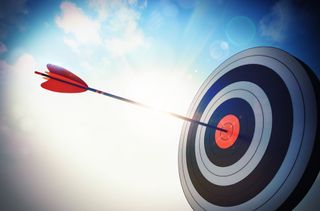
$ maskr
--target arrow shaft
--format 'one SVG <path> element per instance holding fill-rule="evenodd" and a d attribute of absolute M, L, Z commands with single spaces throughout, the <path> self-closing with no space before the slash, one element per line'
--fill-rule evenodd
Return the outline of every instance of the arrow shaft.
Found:
<path fill-rule="evenodd" d="M 96 89 L 89 87 L 82 86 L 62 79 L 51 76 L 47 74 L 36 71 L 35 72 L 36 74 L 55 80 L 64 83 L 80 88 L 110 97 L 124 102 L 132 104 L 138 106 L 148 109 L 157 111 L 180 119 L 194 123 L 210 128 L 222 131 L 223 132 L 227 132 L 227 130 L 211 125 L 205 123 L 197 120 L 180 115 L 175 113 L 162 110 L 158 110 L 153 107 L 133 100 L 116 95 L 106 92 Z"/>

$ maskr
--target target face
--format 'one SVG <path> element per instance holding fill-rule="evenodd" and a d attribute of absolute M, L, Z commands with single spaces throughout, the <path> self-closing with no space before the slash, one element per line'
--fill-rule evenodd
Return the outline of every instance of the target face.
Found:
<path fill-rule="evenodd" d="M 179 174 L 183 190 L 188 201 L 192 208 L 196 210 L 214 210 L 219 209 L 252 210 L 256 209 L 273 210 L 278 208 L 291 209 L 302 199 L 312 185 L 319 171 L 319 123 L 319 81 L 308 67 L 292 56 L 282 50 L 266 47 L 260 47 L 246 50 L 232 57 L 219 66 L 208 78 L 197 93 L 189 110 L 188 116 L 196 120 L 223 128 L 228 132 L 220 131 L 193 123 L 185 122 L 182 131 L 179 149 Z"/>

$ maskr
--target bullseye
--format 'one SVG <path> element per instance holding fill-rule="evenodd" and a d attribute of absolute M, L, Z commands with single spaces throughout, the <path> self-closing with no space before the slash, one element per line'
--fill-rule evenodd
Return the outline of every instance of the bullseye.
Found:
<path fill-rule="evenodd" d="M 239 135 L 240 128 L 240 124 L 239 120 L 235 115 L 229 114 L 222 118 L 218 124 L 218 127 L 227 130 L 227 132 L 219 131 L 217 130 L 215 133 L 215 139 L 217 146 L 221 148 L 222 149 L 226 149 L 234 145 Z"/>

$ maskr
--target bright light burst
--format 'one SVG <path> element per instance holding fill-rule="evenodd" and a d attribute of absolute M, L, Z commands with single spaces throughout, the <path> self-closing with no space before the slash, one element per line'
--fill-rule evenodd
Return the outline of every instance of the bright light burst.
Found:
<path fill-rule="evenodd" d="M 5 160 L 6 176 L 14 188 L 13 192 L 27 203 L 41 210 L 186 210 L 191 209 L 183 195 L 179 180 L 177 154 L 182 121 L 171 117 L 91 93 L 71 94 L 54 93 L 41 89 L 40 84 L 43 80 L 34 74 L 35 70 L 44 70 L 47 63 L 52 63 L 66 68 L 78 75 L 91 86 L 162 109 L 185 115 L 194 95 L 204 79 L 227 57 L 247 47 L 270 44 L 257 35 L 275 42 L 284 40 L 288 27 L 280 28 L 291 21 L 290 10 L 284 14 L 270 6 L 270 14 L 261 15 L 259 10 L 249 8 L 247 4 L 217 0 L 213 1 L 179 0 L 173 1 L 150 1 L 144 0 L 110 1 L 93 0 L 83 1 L 51 1 L 43 6 L 37 1 L 16 0 L 1 5 L 0 12 L 8 16 L 0 26 L 0 101 L 0 132 L 5 144 L 1 151 L 9 161 Z M 303 42 L 301 49 L 288 45 L 297 56 L 306 59 L 310 57 L 303 55 L 298 56 L 305 47 Z M 12 36 L 9 25 L 19 31 Z M 290 1 L 284 1 L 276 5 L 281 7 Z M 11 39 L 2 39 L 9 35 Z"/>

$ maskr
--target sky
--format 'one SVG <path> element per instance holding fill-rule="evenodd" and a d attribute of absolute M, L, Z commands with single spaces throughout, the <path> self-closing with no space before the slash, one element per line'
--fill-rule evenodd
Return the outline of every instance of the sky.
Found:
<path fill-rule="evenodd" d="M 240 51 L 257 46 L 273 46 L 287 51 L 305 63 L 320 77 L 320 61 L 318 57 L 320 30 L 319 7 L 315 1 L 290 0 L 260 1 L 213 0 L 209 1 L 185 0 L 167 0 L 163 1 L 137 0 L 38 1 L 18 0 L 6 1 L 0 0 L 0 186 L 0 207 L 12 210 L 150 210 L 191 210 L 183 194 L 178 175 L 178 144 L 183 122 L 91 93 L 71 94 L 58 94 L 41 89 L 40 84 L 44 80 L 32 72 L 46 70 L 46 64 L 51 63 L 67 68 L 87 82 L 90 86 L 149 104 L 157 108 L 185 114 L 196 92 L 208 75 L 227 58 Z M 319 179 L 296 210 L 319 207 L 320 183 Z"/>

